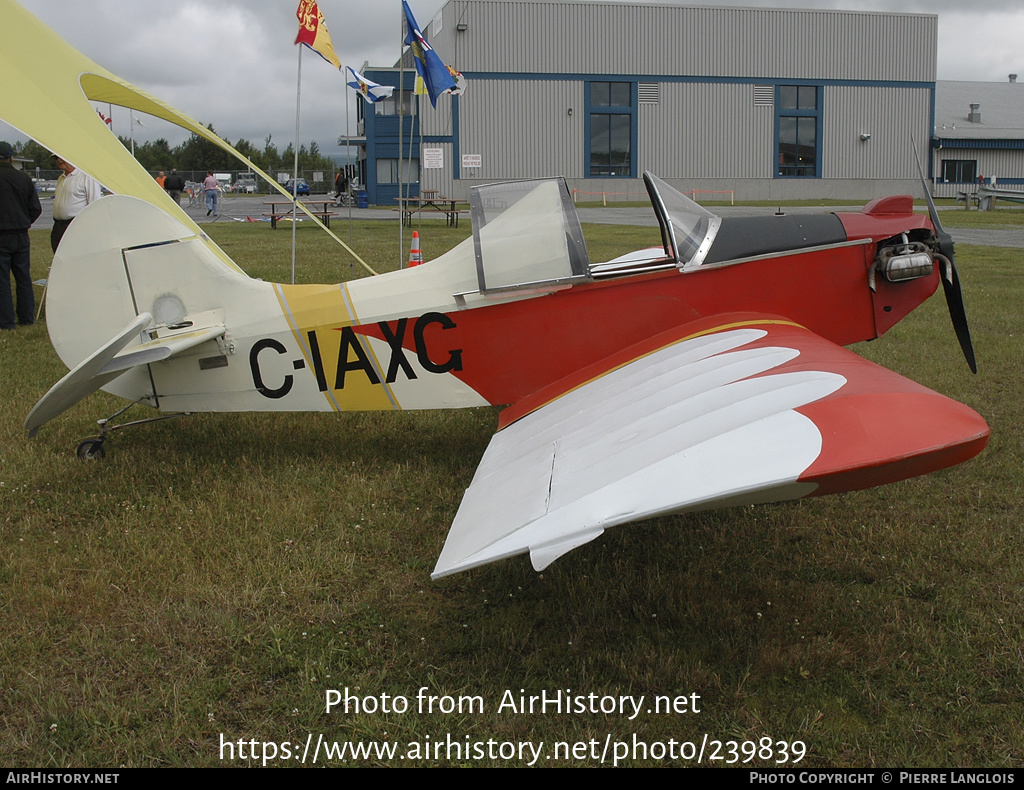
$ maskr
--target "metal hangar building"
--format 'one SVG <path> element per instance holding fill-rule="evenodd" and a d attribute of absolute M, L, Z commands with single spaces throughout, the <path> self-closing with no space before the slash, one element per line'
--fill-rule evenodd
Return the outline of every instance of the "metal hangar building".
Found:
<path fill-rule="evenodd" d="M 1004 83 L 949 81 L 937 82 L 935 126 L 933 138 L 933 194 L 942 197 L 954 197 L 963 192 L 974 192 L 980 179 L 990 182 L 994 177 L 1000 185 L 1019 191 L 1024 183 L 1024 84 L 1018 83 L 1016 74 L 1010 74 L 1008 81 Z"/>
<path fill-rule="evenodd" d="M 387 204 L 399 195 L 399 178 L 412 181 L 412 196 L 421 188 L 464 200 L 475 183 L 562 175 L 582 199 L 642 199 L 641 174 L 648 169 L 684 192 L 733 192 L 736 199 L 870 198 L 895 192 L 921 193 L 910 138 L 927 147 L 934 124 L 937 57 L 937 16 L 899 13 L 702 7 L 553 0 L 449 0 L 430 23 L 419 20 L 425 36 L 443 61 L 464 74 L 467 85 L 463 96 L 442 95 L 433 109 L 427 97 L 412 97 L 412 70 L 366 68 L 368 78 L 406 89 L 373 106 L 359 102 L 363 177 L 372 203 Z"/>

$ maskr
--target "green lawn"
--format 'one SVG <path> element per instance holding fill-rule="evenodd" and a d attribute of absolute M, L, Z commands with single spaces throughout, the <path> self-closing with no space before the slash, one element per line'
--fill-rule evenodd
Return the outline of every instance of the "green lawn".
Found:
<path fill-rule="evenodd" d="M 229 741 L 240 766 L 252 740 L 302 748 L 311 740 L 417 744 L 407 759 L 368 756 L 349 762 L 398 765 L 522 765 L 531 759 L 505 758 L 486 742 L 544 744 L 543 765 L 597 765 L 607 739 L 652 748 L 623 764 L 693 764 L 660 756 L 657 745 L 732 741 L 741 762 L 755 742 L 778 761 L 781 741 L 807 746 L 799 766 L 976 767 L 1024 763 L 1024 545 L 1022 541 L 1023 251 L 963 246 L 957 253 L 980 367 L 977 377 L 967 372 L 939 295 L 884 337 L 856 351 L 976 408 L 992 425 L 992 443 L 980 457 L 954 469 L 888 487 L 815 500 L 660 519 L 611 531 L 537 575 L 522 556 L 433 583 L 428 577 L 466 486 L 496 425 L 496 411 L 323 415 L 201 415 L 117 433 L 103 462 L 78 461 L 73 449 L 119 401 L 96 394 L 27 441 L 21 424 L 33 404 L 64 372 L 41 325 L 0 336 L 5 406 L 0 424 L 0 754 L 7 765 L 42 767 L 216 766 Z M 288 279 L 290 235 L 254 226 L 216 224 L 208 230 L 253 277 Z M 642 713 L 522 713 L 501 702 L 568 689 L 575 695 L 645 696 Z M 300 282 L 361 276 L 336 244 L 299 228 Z M 352 227 L 353 245 L 377 270 L 391 269 L 402 255 L 394 225 L 361 221 Z M 655 242 L 656 229 L 586 226 L 593 259 Z M 469 233 L 433 224 L 421 233 L 428 261 Z M 327 691 L 347 689 L 377 712 L 326 710 Z M 483 743 L 484 755 L 422 755 L 428 745 L 449 738 L 461 745 Z M 49 257 L 46 231 L 34 231 L 34 268 L 43 277 Z M 677 712 L 654 711 L 655 696 L 676 701 Z M 419 689 L 436 699 L 433 712 L 419 711 Z M 584 744 L 573 758 L 555 743 Z M 776 764 L 755 754 L 750 766 Z"/>

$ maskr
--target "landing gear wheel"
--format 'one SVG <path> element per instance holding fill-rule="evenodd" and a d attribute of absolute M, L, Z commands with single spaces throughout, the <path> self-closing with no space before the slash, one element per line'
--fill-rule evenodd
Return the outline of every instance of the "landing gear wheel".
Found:
<path fill-rule="evenodd" d="M 138 420 L 119 424 L 112 424 L 113 419 L 123 414 L 135 405 L 135 403 L 130 403 L 109 418 L 97 420 L 100 430 L 99 435 L 81 441 L 77 448 L 77 457 L 82 460 L 102 460 L 106 454 L 104 443 L 111 433 L 120 429 L 172 419 L 188 415 L 188 412 L 181 412 L 162 415 L 154 418 Z"/>
<path fill-rule="evenodd" d="M 81 442 L 77 449 L 77 455 L 80 460 L 102 460 L 105 456 L 105 452 L 102 439 L 88 439 Z"/>

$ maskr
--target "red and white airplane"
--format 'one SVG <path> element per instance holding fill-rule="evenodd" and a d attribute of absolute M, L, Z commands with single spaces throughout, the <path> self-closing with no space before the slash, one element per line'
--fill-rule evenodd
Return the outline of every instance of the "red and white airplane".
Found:
<path fill-rule="evenodd" d="M 977 455 L 988 441 L 988 426 L 974 411 L 843 349 L 844 345 L 880 336 L 944 284 L 956 331 L 972 369 L 974 361 L 950 240 L 931 205 L 930 217 L 914 214 L 909 195 L 876 200 L 855 214 L 719 218 L 651 174 L 644 176 L 664 245 L 601 263 L 590 262 L 567 188 L 560 178 L 480 187 L 471 194 L 473 237 L 441 257 L 416 268 L 334 285 L 281 285 L 250 279 L 163 195 L 110 196 L 92 205 L 72 223 L 53 262 L 47 294 L 47 324 L 55 350 L 71 371 L 42 398 L 25 421 L 30 434 L 97 388 L 166 412 L 387 410 L 508 406 L 459 509 L 433 575 L 439 577 L 527 551 L 536 570 L 614 526 L 669 513 L 800 498 L 879 485 L 947 467 Z M 99 162 L 77 162 L 100 180 L 126 177 Z M 105 433 L 79 447 L 82 456 L 102 455 Z M 126 86 L 105 72 L 103 90 Z M 171 112 L 146 96 L 148 111 Z M 44 145 L 47 127 L 35 126 Z"/>
<path fill-rule="evenodd" d="M 253 280 L 225 265 L 192 230 L 145 201 L 114 195 L 94 204 L 73 223 L 52 266 L 48 291 L 48 328 L 56 350 L 72 371 L 41 400 L 26 421 L 30 433 L 97 387 L 167 412 L 397 410 L 509 405 L 460 508 L 434 573 L 438 577 L 528 550 L 537 570 L 612 526 L 672 512 L 797 498 L 877 485 L 953 465 L 978 453 L 988 440 L 988 426 L 974 411 L 842 349 L 843 345 L 879 336 L 934 292 L 945 271 L 955 316 L 963 312 L 947 238 L 935 220 L 913 213 L 910 196 L 875 200 L 859 214 L 718 218 L 648 173 L 645 178 L 665 244 L 601 264 L 590 263 L 568 191 L 561 179 L 479 187 L 472 196 L 473 238 L 420 267 L 335 285 L 282 285 Z M 83 455 L 102 452 L 102 437 L 83 444 Z M 958 320 L 970 356 L 966 323 Z"/>

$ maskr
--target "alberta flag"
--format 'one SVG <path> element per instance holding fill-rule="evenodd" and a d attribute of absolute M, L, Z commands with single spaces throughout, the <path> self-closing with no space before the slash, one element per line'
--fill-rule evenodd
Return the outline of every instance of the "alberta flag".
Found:
<path fill-rule="evenodd" d="M 407 1 L 403 0 L 403 6 L 406 19 L 406 27 L 407 31 L 404 43 L 411 47 L 416 69 L 425 85 L 432 104 L 436 109 L 436 100 L 439 95 L 456 87 L 455 81 L 438 55 L 432 49 L 423 36 L 409 7 Z"/>
<path fill-rule="evenodd" d="M 371 81 L 356 72 L 350 67 L 346 67 L 349 78 L 347 84 L 358 92 L 366 101 L 371 103 L 379 101 L 392 95 L 394 88 L 391 86 L 384 86 Z"/>
<path fill-rule="evenodd" d="M 334 51 L 330 36 L 321 13 L 315 0 L 300 0 L 296 13 L 300 26 L 298 35 L 295 43 L 305 45 L 312 49 L 336 68 L 341 69 L 340 61 Z"/>

